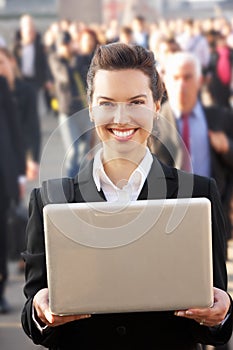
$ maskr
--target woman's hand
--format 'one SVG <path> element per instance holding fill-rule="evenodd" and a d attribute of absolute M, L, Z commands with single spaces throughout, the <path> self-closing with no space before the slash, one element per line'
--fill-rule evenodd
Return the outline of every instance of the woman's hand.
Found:
<path fill-rule="evenodd" d="M 213 306 L 209 308 L 197 309 L 191 309 L 180 311 L 176 311 L 174 315 L 184 317 L 186 318 L 193 319 L 200 324 L 205 326 L 212 327 L 219 325 L 225 318 L 229 309 L 230 305 L 230 299 L 227 293 L 224 291 L 217 288 L 214 288 L 214 302 Z"/>
<path fill-rule="evenodd" d="M 91 317 L 91 315 L 76 315 L 60 316 L 52 314 L 49 308 L 48 289 L 49 288 L 47 288 L 40 290 L 34 297 L 33 301 L 33 305 L 36 312 L 36 317 L 41 325 L 41 321 L 45 327 L 45 325 L 46 325 L 50 327 L 55 327 L 72 321 L 79 320 Z"/>

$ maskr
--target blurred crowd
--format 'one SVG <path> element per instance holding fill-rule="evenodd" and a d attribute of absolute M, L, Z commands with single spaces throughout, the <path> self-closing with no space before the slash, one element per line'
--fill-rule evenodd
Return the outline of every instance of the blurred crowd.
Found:
<path fill-rule="evenodd" d="M 7 217 L 13 202 L 16 209 L 24 197 L 25 182 L 37 179 L 39 169 L 41 146 L 41 130 L 38 101 L 39 94 L 43 94 L 44 101 L 48 114 L 53 114 L 61 126 L 61 137 L 66 149 L 71 148 L 65 163 L 67 176 L 74 176 L 78 171 L 83 156 L 93 147 L 95 136 L 90 133 L 80 134 L 80 126 L 71 116 L 87 107 L 86 92 L 86 75 L 96 46 L 119 41 L 128 44 L 138 44 L 154 52 L 156 68 L 163 77 L 167 92 L 164 98 L 161 113 L 173 128 L 169 129 L 161 122 L 157 127 L 159 131 L 154 137 L 151 146 L 160 159 L 168 164 L 188 170 L 179 159 L 180 144 L 176 143 L 174 129 L 182 136 L 181 126 L 176 114 L 181 111 L 182 99 L 197 101 L 203 108 L 202 121 L 190 135 L 195 138 L 191 142 L 194 162 L 192 168 L 198 174 L 214 177 L 218 185 L 227 220 L 227 239 L 232 238 L 233 209 L 232 193 L 233 185 L 233 114 L 232 107 L 233 85 L 233 22 L 223 17 L 207 19 L 163 19 L 150 23 L 142 16 L 135 17 L 129 25 L 122 25 L 113 19 L 109 24 L 88 24 L 63 19 L 51 24 L 44 33 L 40 33 L 36 27 L 34 19 L 29 15 L 23 15 L 19 21 L 19 27 L 14 36 L 14 42 L 6 44 L 4 37 L 0 38 L 0 149 L 0 182 L 2 197 L 0 207 L 1 232 L 0 237 L 0 312 L 8 312 L 9 306 L 4 298 L 4 288 L 7 277 L 6 258 L 6 241 L 8 226 Z M 181 95 L 179 84 L 184 84 L 187 94 Z M 187 150 L 190 147 L 183 138 Z M 171 102 L 169 113 L 167 105 Z"/>

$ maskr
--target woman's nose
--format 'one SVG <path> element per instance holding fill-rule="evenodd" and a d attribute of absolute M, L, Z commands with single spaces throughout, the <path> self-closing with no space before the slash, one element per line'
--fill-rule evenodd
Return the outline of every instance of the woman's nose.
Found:
<path fill-rule="evenodd" d="M 119 124 L 126 124 L 130 121 L 130 117 L 128 112 L 127 111 L 126 105 L 123 103 L 119 103 L 117 106 L 116 110 L 114 111 L 113 122 Z"/>

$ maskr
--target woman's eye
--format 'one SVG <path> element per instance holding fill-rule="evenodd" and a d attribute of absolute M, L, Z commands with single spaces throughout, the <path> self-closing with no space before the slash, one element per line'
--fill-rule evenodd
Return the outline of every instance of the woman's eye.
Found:
<path fill-rule="evenodd" d="M 135 100 L 130 103 L 133 105 L 140 105 L 145 104 L 145 101 L 143 100 Z"/>
<path fill-rule="evenodd" d="M 100 102 L 100 106 L 102 107 L 111 108 L 115 106 L 116 105 L 112 102 L 106 101 L 102 102 Z"/>

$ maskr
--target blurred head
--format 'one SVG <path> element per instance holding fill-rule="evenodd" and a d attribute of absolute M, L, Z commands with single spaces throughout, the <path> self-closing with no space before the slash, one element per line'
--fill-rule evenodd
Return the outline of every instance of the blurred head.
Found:
<path fill-rule="evenodd" d="M 23 44 L 29 44 L 33 42 L 35 38 L 36 34 L 36 32 L 33 18 L 29 15 L 23 15 L 20 20 L 20 34 Z"/>
<path fill-rule="evenodd" d="M 143 32 L 145 30 L 146 22 L 144 17 L 142 16 L 136 16 L 133 20 L 132 24 L 132 28 L 134 32 L 139 33 Z"/>
<path fill-rule="evenodd" d="M 201 71 L 201 66 L 199 61 L 197 57 L 191 53 L 185 52 L 178 52 L 169 56 L 165 63 L 164 70 L 165 68 L 164 80 L 168 95 L 169 101 L 172 107 L 178 111 L 182 113 L 187 113 L 191 112 L 197 101 L 198 95 L 202 80 Z"/>
<path fill-rule="evenodd" d="M 190 35 L 194 34 L 193 33 L 194 28 L 194 24 L 193 19 L 189 18 L 191 19 L 186 19 L 184 22 L 184 31 Z"/>
<path fill-rule="evenodd" d="M 60 26 L 61 31 L 69 31 L 69 28 L 71 23 L 69 19 L 62 19 L 59 24 Z"/>
<path fill-rule="evenodd" d="M 169 37 L 171 38 L 161 38 L 161 39 L 158 44 L 158 60 L 161 65 L 163 65 L 169 55 L 176 52 L 181 51 L 181 50 L 178 43 L 176 41 L 174 37 Z"/>
<path fill-rule="evenodd" d="M 128 44 L 132 44 L 133 42 L 133 32 L 131 28 L 126 26 L 125 26 L 121 28 L 119 34 L 119 40 L 121 43 Z"/>
<path fill-rule="evenodd" d="M 163 93 L 163 85 L 155 67 L 154 57 L 152 53 L 139 46 L 131 46 L 120 43 L 115 43 L 99 47 L 96 51 L 89 70 L 87 79 L 88 85 L 88 95 L 91 115 L 95 123 L 96 129 L 99 136 L 104 145 L 104 150 L 109 149 L 108 145 L 111 144 L 110 151 L 121 152 L 137 152 L 138 145 L 146 146 L 148 138 L 151 132 L 156 114 L 160 107 L 160 103 Z"/>
<path fill-rule="evenodd" d="M 96 48 L 96 47 L 99 43 L 96 32 L 94 30 L 90 29 L 85 29 L 81 31 L 79 35 L 79 49 L 81 54 L 90 54 L 94 52 Z"/>
<path fill-rule="evenodd" d="M 67 32 L 62 31 L 58 34 L 56 42 L 57 53 L 60 57 L 69 58 L 72 53 L 71 37 L 69 33 Z"/>

